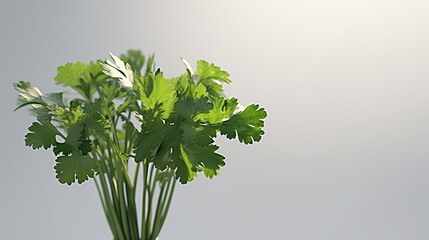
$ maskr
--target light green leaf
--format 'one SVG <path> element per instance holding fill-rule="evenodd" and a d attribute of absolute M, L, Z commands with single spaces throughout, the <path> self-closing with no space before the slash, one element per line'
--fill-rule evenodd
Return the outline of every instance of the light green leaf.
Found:
<path fill-rule="evenodd" d="M 231 117 L 235 110 L 238 104 L 238 100 L 235 98 L 227 99 L 221 98 L 219 98 L 215 100 L 213 104 L 213 108 L 207 113 L 203 113 L 199 114 L 195 117 L 196 119 L 197 120 L 212 124 L 218 124 L 225 120 L 229 119 Z"/>
<path fill-rule="evenodd" d="M 60 84 L 64 86 L 69 86 L 76 90 L 88 99 L 90 99 L 96 90 L 93 81 L 97 77 L 101 75 L 101 65 L 97 62 L 91 62 L 87 65 L 81 62 L 77 62 L 75 63 L 68 63 L 63 66 L 58 67 L 57 72 L 57 76 L 54 78 L 57 84 Z"/>
<path fill-rule="evenodd" d="M 265 125 L 263 120 L 267 115 L 266 111 L 262 108 L 255 104 L 250 104 L 244 111 L 240 112 L 233 116 L 228 120 L 223 122 L 220 129 L 222 134 L 227 136 L 226 137 L 230 139 L 238 137 L 239 141 L 246 144 L 251 144 L 255 141 L 257 142 L 261 140 L 261 138 L 264 132 L 261 128 Z"/>
<path fill-rule="evenodd" d="M 204 174 L 207 178 L 211 179 L 215 176 L 219 175 L 219 169 L 214 169 L 204 168 Z"/>
<path fill-rule="evenodd" d="M 159 115 L 164 119 L 167 119 L 173 110 L 176 99 L 176 93 L 174 83 L 172 79 L 164 78 L 162 72 L 155 75 L 151 74 L 147 76 L 144 80 L 143 86 L 139 87 L 140 99 L 144 105 L 146 109 L 153 112 L 153 116 L 155 117 Z"/>
<path fill-rule="evenodd" d="M 229 73 L 223 70 L 219 67 L 215 65 L 203 60 L 199 60 L 197 64 L 197 69 L 196 74 L 199 79 L 199 83 L 203 84 L 206 87 L 207 91 L 212 99 L 215 99 L 223 95 L 223 88 L 221 83 L 231 83 L 231 80 L 229 78 Z"/>
<path fill-rule="evenodd" d="M 204 60 L 199 60 L 197 63 L 197 69 L 196 73 L 200 79 L 201 81 L 206 80 L 216 80 L 222 82 L 229 83 L 233 82 L 229 79 L 229 73 L 223 70 L 219 67 L 215 65 Z"/>
<path fill-rule="evenodd" d="M 85 120 L 86 116 L 85 112 L 79 107 L 81 106 L 77 106 L 73 108 L 72 109 L 72 105 L 69 109 L 69 107 L 62 108 L 64 107 L 59 107 L 53 112 L 54 116 L 58 119 L 60 123 L 66 127 L 75 124 L 83 122 Z"/>
<path fill-rule="evenodd" d="M 58 72 L 56 77 L 54 78 L 57 84 L 61 84 L 61 85 L 73 87 L 73 88 L 77 87 L 81 85 L 81 79 L 86 71 L 86 66 L 84 63 L 80 62 L 75 62 L 77 63 L 68 63 L 63 66 L 58 67 L 57 70 Z"/>

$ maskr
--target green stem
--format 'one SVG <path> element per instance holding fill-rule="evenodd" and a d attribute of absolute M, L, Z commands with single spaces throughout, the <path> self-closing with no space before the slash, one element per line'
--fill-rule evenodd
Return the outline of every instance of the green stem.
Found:
<path fill-rule="evenodd" d="M 155 210 L 155 215 L 153 227 L 151 237 L 150 235 L 150 239 L 155 239 L 157 235 L 158 230 L 160 221 L 161 219 L 161 213 L 165 203 L 165 197 L 168 194 L 165 194 L 168 191 L 170 183 L 169 181 L 167 184 L 165 182 L 161 184 L 161 188 L 159 193 L 156 211 Z"/>
<path fill-rule="evenodd" d="M 150 234 L 150 231 L 152 223 L 152 211 L 153 199 L 154 191 L 156 184 L 156 182 L 153 176 L 154 170 L 155 169 L 153 163 L 150 170 L 150 172 L 148 186 L 148 208 L 147 215 L 146 220 L 147 218 L 146 224 L 147 234 L 146 238 L 149 238 Z"/>
<path fill-rule="evenodd" d="M 147 235 L 146 222 L 146 192 L 148 189 L 147 177 L 148 173 L 148 164 L 146 163 L 142 163 L 143 165 L 143 170 L 142 168 L 143 174 L 143 182 L 142 201 L 142 208 L 141 227 L 141 239 L 147 239 Z"/>
<path fill-rule="evenodd" d="M 113 228 L 111 228 L 112 231 L 119 240 L 126 240 L 125 238 L 115 210 L 112 202 L 116 202 L 115 201 L 114 199 L 110 199 L 109 189 L 108 189 L 106 181 L 104 177 L 103 167 L 101 167 L 99 174 L 100 182 L 101 184 L 104 197 L 103 199 L 105 200 L 107 212 L 111 213 L 107 215 L 112 217 L 112 222 Z M 92 154 L 95 159 L 104 166 L 104 162 L 102 159 L 98 159 L 97 154 L 95 150 L 94 149 Z"/>
<path fill-rule="evenodd" d="M 166 218 L 171 202 L 174 192 L 175 185 L 176 181 L 174 177 L 174 176 L 170 178 L 168 182 L 167 187 L 165 190 L 164 196 L 159 195 L 162 199 L 160 203 L 158 203 L 157 210 L 156 218 L 154 228 L 152 233 L 151 240 L 155 240 L 156 238 L 159 234 L 162 228 Z M 159 210 L 158 212 L 158 208 L 159 206 Z"/>
<path fill-rule="evenodd" d="M 113 225 L 111 217 L 106 207 L 105 199 L 100 190 L 100 187 L 96 177 L 94 177 L 94 181 L 102 204 L 103 210 L 103 211 L 105 214 L 106 218 L 108 222 L 109 227 L 112 232 L 112 233 L 115 237 L 117 235 Z"/>
<path fill-rule="evenodd" d="M 133 185 L 134 189 L 134 195 L 137 187 L 137 182 L 139 173 L 139 169 L 141 164 L 139 161 L 136 166 L 135 172 L 134 175 Z"/>
<path fill-rule="evenodd" d="M 161 222 L 160 226 L 160 230 L 161 229 L 166 219 L 171 203 L 173 197 L 176 184 L 176 180 L 173 176 L 172 181 L 172 187 L 169 193 L 168 200 L 166 206 L 166 208 L 163 213 Z"/>
<path fill-rule="evenodd" d="M 123 187 L 123 182 L 122 175 L 121 171 L 118 171 L 118 179 L 117 183 L 118 187 L 118 193 L 119 203 L 121 214 L 122 225 L 125 233 L 126 239 L 130 239 L 130 236 L 129 231 L 130 233 L 127 214 L 128 210 L 125 203 L 125 197 Z"/>
<path fill-rule="evenodd" d="M 110 211 L 115 214 L 116 218 L 118 218 L 118 222 L 118 226 L 121 230 L 122 234 L 126 237 L 127 233 L 127 229 L 125 227 L 128 225 L 122 226 L 119 223 L 119 222 L 123 222 L 123 210 L 120 199 L 121 199 L 119 194 L 120 192 L 118 188 L 119 183 L 115 177 L 115 172 L 117 172 L 117 168 L 113 167 L 113 160 L 115 159 L 113 154 L 111 150 L 111 142 L 108 137 L 107 140 L 108 156 L 104 154 L 104 153 L 100 155 L 102 167 L 102 169 L 106 169 L 107 173 L 107 177 L 109 182 L 110 192 L 112 200 Z M 104 160 L 108 161 L 110 166 L 110 171 Z M 109 191 L 107 191 L 106 196 L 109 196 Z M 121 218 L 117 217 L 121 215 Z M 97 151 L 94 152 L 97 154 Z M 103 180 L 105 181 L 103 176 Z M 100 146 L 97 147 L 101 148 Z M 107 189 L 107 183 L 106 186 Z"/>
<path fill-rule="evenodd" d="M 110 188 L 110 192 L 113 204 L 113 208 L 116 214 L 120 216 L 120 211 L 119 207 L 118 202 L 117 188 L 114 181 L 114 173 L 115 169 L 113 165 L 112 157 L 109 145 L 107 143 L 107 151 L 109 155 L 107 156 L 103 151 L 101 154 L 96 151 L 99 155 L 99 157 L 101 160 L 102 167 L 107 170 L 106 175 L 107 173 Z M 109 165 L 110 166 L 106 165 L 105 161 L 107 161 Z M 101 148 L 99 145 L 98 147 L 101 152 Z"/>

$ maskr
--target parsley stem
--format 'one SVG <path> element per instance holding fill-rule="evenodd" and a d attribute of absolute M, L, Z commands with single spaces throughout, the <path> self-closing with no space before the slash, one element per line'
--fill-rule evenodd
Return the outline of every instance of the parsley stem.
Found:
<path fill-rule="evenodd" d="M 154 169 L 154 164 L 151 165 L 151 166 L 148 185 L 148 204 L 146 228 L 149 229 L 147 230 L 151 229 L 152 221 L 152 210 L 153 200 L 154 190 L 156 182 L 154 178 L 155 178 L 156 174 L 153 177 Z M 150 236 L 149 230 L 147 233 L 148 233 L 147 238 Z"/>
<path fill-rule="evenodd" d="M 107 211 L 106 204 L 106 200 L 102 194 L 100 188 L 99 184 L 96 177 L 94 177 L 94 180 L 96 187 L 98 193 L 102 204 L 103 210 L 103 211 L 105 214 L 106 218 L 108 222 L 109 227 L 112 232 L 112 233 L 115 237 L 117 235 L 114 228 L 111 217 L 108 210 Z"/>
<path fill-rule="evenodd" d="M 134 192 L 134 194 L 137 188 L 137 182 L 139 173 L 139 169 L 141 164 L 139 161 L 136 165 L 136 169 L 135 170 L 133 184 Z"/>
<path fill-rule="evenodd" d="M 169 179 L 168 183 L 163 182 L 161 185 L 161 188 L 159 193 L 157 206 L 155 215 L 154 224 L 152 232 L 150 239 L 155 239 L 157 236 L 159 232 L 160 228 L 160 223 L 162 218 L 161 215 L 162 212 L 165 204 L 165 199 L 168 194 L 168 190 L 170 186 L 171 181 Z"/>
<path fill-rule="evenodd" d="M 107 208 L 110 213 L 109 216 L 111 216 L 113 221 L 114 228 L 112 228 L 112 231 L 115 231 L 117 236 L 119 240 L 125 240 L 121 226 L 119 222 L 118 217 L 115 210 L 112 202 L 115 202 L 114 198 L 110 199 L 110 195 L 109 192 L 105 178 L 103 169 L 104 169 L 105 165 L 103 160 L 98 158 L 97 153 L 93 148 L 93 154 L 92 154 L 95 159 L 104 166 L 100 168 L 100 171 L 98 175 L 99 175 L 100 181 L 104 195 L 104 199 L 106 203 Z M 110 191 L 111 194 L 114 191 Z"/>
<path fill-rule="evenodd" d="M 173 197 L 176 184 L 176 180 L 173 176 L 172 179 L 172 186 L 168 195 L 168 200 L 166 206 L 166 208 L 163 213 L 161 222 L 160 226 L 160 230 L 161 229 L 166 219 L 171 203 Z"/>
<path fill-rule="evenodd" d="M 148 173 L 148 164 L 144 162 L 143 163 L 143 170 L 142 168 L 143 174 L 143 182 L 142 201 L 142 208 L 141 227 L 141 239 L 147 239 L 148 233 L 147 234 L 146 223 L 146 192 L 148 189 L 147 177 Z"/>

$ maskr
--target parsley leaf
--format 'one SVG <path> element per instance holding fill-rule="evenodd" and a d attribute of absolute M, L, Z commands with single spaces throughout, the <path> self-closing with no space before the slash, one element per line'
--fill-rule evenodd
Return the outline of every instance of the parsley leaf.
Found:
<path fill-rule="evenodd" d="M 202 113 L 197 115 L 196 117 L 197 119 L 207 123 L 214 124 L 218 124 L 222 122 L 223 120 L 228 119 L 231 117 L 235 110 L 238 104 L 238 100 L 235 98 L 227 99 L 221 98 L 219 98 L 215 100 L 213 104 L 213 108 L 207 113 Z"/>
<path fill-rule="evenodd" d="M 43 124 L 42 124 L 38 122 L 33 122 L 31 126 L 27 129 L 30 131 L 26 134 L 25 138 L 25 142 L 26 146 L 32 147 L 34 149 L 38 149 L 42 147 L 45 149 L 47 149 L 56 144 L 56 141 L 57 131 L 54 126 L 51 125 L 47 123 Z"/>
<path fill-rule="evenodd" d="M 184 184 L 193 180 L 197 175 L 196 170 L 192 165 L 187 154 L 186 153 L 183 147 L 183 145 L 179 145 L 178 147 L 173 148 L 172 157 L 172 159 L 176 167 L 176 169 L 175 174 L 177 179 L 183 184 Z"/>
<path fill-rule="evenodd" d="M 75 62 L 77 63 L 68 63 L 63 66 L 58 67 L 57 70 L 58 72 L 56 77 L 54 78 L 58 84 L 61 84 L 65 86 L 69 86 L 74 88 L 79 86 L 81 83 L 81 79 L 86 70 L 86 66 L 84 63 L 80 62 Z"/>
<path fill-rule="evenodd" d="M 87 65 L 81 62 L 74 63 L 68 63 L 63 66 L 57 67 L 57 74 L 55 78 L 56 83 L 65 86 L 71 87 L 80 93 L 88 99 L 91 99 L 96 90 L 93 81 L 102 74 L 102 70 L 101 65 L 97 62 L 91 62 L 87 64 Z M 104 78 L 98 78 L 101 80 Z"/>
<path fill-rule="evenodd" d="M 238 136 L 239 141 L 246 144 L 251 144 L 255 141 L 257 142 L 261 140 L 261 138 L 264 132 L 261 128 L 265 125 L 263 120 L 267 115 L 266 111 L 262 108 L 255 104 L 250 104 L 244 111 L 240 112 L 233 116 L 228 120 L 223 122 L 220 129 L 222 134 L 227 136 L 226 137 L 230 139 L 234 138 Z"/>
<path fill-rule="evenodd" d="M 229 79 L 229 73 L 223 70 L 219 67 L 215 65 L 204 60 L 199 60 L 197 63 L 197 69 L 196 73 L 200 79 L 201 81 L 206 80 L 217 80 L 221 82 L 229 83 L 233 82 Z"/>
<path fill-rule="evenodd" d="M 215 99 L 223 95 L 223 88 L 221 83 L 231 83 L 231 80 L 229 78 L 229 73 L 228 73 L 217 66 L 204 60 L 199 60 L 197 64 L 196 74 L 199 79 L 198 83 L 202 83 L 207 89 L 207 91 L 212 99 Z"/>
<path fill-rule="evenodd" d="M 164 78 L 161 72 L 155 75 L 150 73 L 145 79 L 140 78 L 138 84 L 140 100 L 143 103 L 147 110 L 152 112 L 154 117 L 160 114 L 163 119 L 167 119 L 173 110 L 174 104 L 176 101 L 176 94 L 175 87 L 173 83 L 172 79 Z"/>
<path fill-rule="evenodd" d="M 189 145 L 183 145 L 183 151 L 182 155 L 186 154 L 188 159 L 192 164 L 194 166 L 198 167 L 202 167 L 214 170 L 216 170 L 225 165 L 224 161 L 225 157 L 215 152 L 219 147 L 215 145 L 200 146 L 196 144 L 191 144 Z"/>
<path fill-rule="evenodd" d="M 53 150 L 56 155 L 62 154 L 67 155 L 73 154 L 71 153 L 75 151 L 80 151 L 82 155 L 86 156 L 90 152 L 92 151 L 92 145 L 89 139 L 84 125 L 77 124 L 73 124 L 67 128 L 67 136 L 63 143 L 58 143 L 54 146 Z"/>
<path fill-rule="evenodd" d="M 99 168 L 97 161 L 89 156 L 84 156 L 78 151 L 73 151 L 71 155 L 61 156 L 56 159 L 57 164 L 54 168 L 56 173 L 56 176 L 59 182 L 65 184 L 66 182 L 69 186 L 77 180 L 80 183 L 82 183 L 90 178 L 92 178 Z"/>
<path fill-rule="evenodd" d="M 138 136 L 136 140 L 135 147 L 135 161 L 140 162 L 146 160 L 150 162 L 155 156 L 162 143 L 167 137 L 173 129 L 172 127 L 164 123 L 159 119 L 153 122 L 142 126 L 142 132 Z"/>

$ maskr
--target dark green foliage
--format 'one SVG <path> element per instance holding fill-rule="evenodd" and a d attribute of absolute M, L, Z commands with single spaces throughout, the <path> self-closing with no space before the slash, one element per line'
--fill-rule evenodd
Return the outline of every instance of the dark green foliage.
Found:
<path fill-rule="evenodd" d="M 72 151 L 71 155 L 61 156 L 56 159 L 57 163 L 55 167 L 56 177 L 60 183 L 67 183 L 69 186 L 77 180 L 79 184 L 82 183 L 90 178 L 94 177 L 94 175 L 98 169 L 98 165 L 96 160 L 88 156 L 84 156 L 78 151 Z"/>

